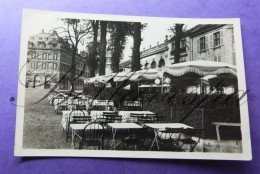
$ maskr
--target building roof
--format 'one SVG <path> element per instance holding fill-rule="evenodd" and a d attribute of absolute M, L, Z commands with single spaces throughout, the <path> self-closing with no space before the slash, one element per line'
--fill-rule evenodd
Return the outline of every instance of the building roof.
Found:
<path fill-rule="evenodd" d="M 188 30 L 184 31 L 183 37 L 192 36 L 190 37 L 195 36 L 204 32 L 208 31 L 224 26 L 225 24 L 201 24 L 197 25 L 193 27 Z M 174 36 L 167 42 L 172 42 L 175 38 L 175 36 Z"/>
<path fill-rule="evenodd" d="M 53 38 L 57 38 L 57 36 L 53 33 L 44 32 L 43 28 L 42 31 L 43 32 L 30 36 L 31 37 L 39 38 L 40 37 L 45 38 L 49 37 Z"/>

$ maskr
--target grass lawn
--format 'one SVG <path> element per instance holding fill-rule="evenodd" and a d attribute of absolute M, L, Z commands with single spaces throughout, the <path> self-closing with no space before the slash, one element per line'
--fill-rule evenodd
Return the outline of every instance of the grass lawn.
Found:
<path fill-rule="evenodd" d="M 62 114 L 56 115 L 54 112 L 54 108 L 49 103 L 48 97 L 38 103 L 34 104 L 36 102 L 40 100 L 43 96 L 49 92 L 49 89 L 41 89 L 27 88 L 25 98 L 25 106 L 26 104 L 25 111 L 24 119 L 23 142 L 23 148 L 30 149 L 67 149 L 72 148 L 70 141 L 66 142 L 65 138 L 65 134 L 62 129 L 61 124 L 61 120 Z"/>

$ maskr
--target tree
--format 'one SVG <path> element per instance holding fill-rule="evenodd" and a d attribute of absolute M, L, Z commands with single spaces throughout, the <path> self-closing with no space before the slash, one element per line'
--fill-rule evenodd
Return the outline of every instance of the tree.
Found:
<path fill-rule="evenodd" d="M 98 35 L 99 21 L 97 20 L 93 20 L 89 21 L 91 22 L 93 36 L 93 40 L 91 44 L 89 46 L 88 44 L 89 54 L 88 61 L 89 69 L 89 73 L 90 77 L 94 77 L 95 75 L 95 71 L 97 67 L 98 63 L 97 57 L 98 53 L 97 49 L 98 47 L 98 40 L 97 42 Z"/>
<path fill-rule="evenodd" d="M 110 49 L 112 49 L 112 56 L 111 63 L 112 71 L 115 73 L 119 72 L 119 67 L 120 59 L 122 58 L 124 49 L 125 49 L 126 37 L 131 34 L 132 28 L 132 27 L 131 23 L 127 22 L 110 22 L 109 25 L 111 38 L 110 39 Z"/>
<path fill-rule="evenodd" d="M 183 28 L 184 24 L 175 24 L 174 28 L 170 28 L 170 29 L 174 34 L 175 45 L 174 56 L 174 63 L 180 63 L 180 51 L 181 53 L 180 45 L 181 39 L 183 35 L 184 31 L 183 33 Z"/>
<path fill-rule="evenodd" d="M 131 71 L 136 71 L 140 70 L 141 66 L 140 61 L 140 47 L 142 39 L 141 36 L 141 32 L 142 26 L 140 22 L 136 22 L 135 24 L 134 22 L 134 26 L 133 41 L 133 49 L 132 56 Z"/>
<path fill-rule="evenodd" d="M 133 49 L 132 54 L 131 71 L 133 71 L 131 72 L 140 70 L 141 66 L 140 61 L 140 50 L 141 40 L 142 42 L 141 34 L 142 26 L 140 22 L 135 22 L 134 24 L 133 41 Z M 136 83 L 132 83 L 130 87 L 131 90 L 136 90 L 138 88 L 138 84 Z"/>
<path fill-rule="evenodd" d="M 99 69 L 99 75 L 105 75 L 106 58 L 106 47 L 107 43 L 106 39 L 107 31 L 107 26 L 108 22 L 106 21 L 100 21 L 100 27 L 101 29 L 100 34 L 101 32 L 100 39 L 100 47 L 99 52 L 100 50 L 99 56 L 100 54 Z"/>
<path fill-rule="evenodd" d="M 74 84 L 76 72 L 76 57 L 78 49 L 79 44 L 82 43 L 83 45 L 83 38 L 90 33 L 90 31 L 91 27 L 89 22 L 78 19 L 74 19 L 64 18 L 60 20 L 64 22 L 64 27 L 59 27 L 54 30 L 53 34 L 57 36 L 58 38 L 58 42 L 59 42 L 66 48 L 68 52 L 71 56 L 71 64 L 69 81 L 70 81 L 72 87 L 70 92 L 74 92 Z"/>

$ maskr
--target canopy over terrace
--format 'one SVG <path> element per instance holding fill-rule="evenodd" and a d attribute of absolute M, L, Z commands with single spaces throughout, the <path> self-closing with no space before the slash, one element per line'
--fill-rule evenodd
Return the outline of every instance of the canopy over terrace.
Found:
<path fill-rule="evenodd" d="M 159 78 L 170 77 L 172 80 L 172 84 L 177 87 L 180 86 L 184 87 L 187 86 L 207 84 L 211 86 L 213 86 L 217 85 L 221 83 L 221 86 L 227 86 L 236 85 L 237 83 L 237 70 L 235 66 L 233 65 L 221 62 L 217 62 L 201 60 L 197 60 L 199 61 L 193 61 L 175 64 L 174 65 L 166 66 L 163 68 L 159 70 L 158 74 Z"/>
<path fill-rule="evenodd" d="M 84 80 L 84 83 L 93 83 L 97 82 L 102 83 L 106 83 L 112 79 L 116 74 L 117 73 L 114 73 L 112 74 L 100 76 L 98 76 L 90 78 Z"/>
<path fill-rule="evenodd" d="M 218 76 L 220 75 L 224 77 L 226 75 L 224 74 L 232 75 L 236 77 L 237 75 L 237 70 L 235 66 L 233 65 L 221 62 L 217 62 L 201 60 L 197 60 L 199 61 L 192 61 L 181 63 L 175 64 L 168 66 L 163 67 L 165 68 L 159 69 L 159 76 L 161 79 L 164 75 L 169 76 L 176 78 L 181 77 L 195 78 L 199 78 L 210 75 L 214 75 Z"/>
<path fill-rule="evenodd" d="M 114 82 L 119 82 L 127 80 L 131 82 L 137 82 L 147 80 L 156 80 L 154 79 L 158 78 L 158 69 L 145 69 L 147 70 L 143 70 L 132 72 L 121 72 L 115 75 L 114 78 Z"/>

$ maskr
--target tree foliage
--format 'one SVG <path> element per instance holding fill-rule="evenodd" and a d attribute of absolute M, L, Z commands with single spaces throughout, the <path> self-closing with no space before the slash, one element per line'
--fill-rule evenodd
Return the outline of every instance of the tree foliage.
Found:
<path fill-rule="evenodd" d="M 169 30 L 174 34 L 173 38 L 174 38 L 175 45 L 174 56 L 174 63 L 180 63 L 180 54 L 181 50 L 180 47 L 180 43 L 184 33 L 184 29 L 183 28 L 184 24 L 175 24 L 174 27 L 170 28 Z"/>
<path fill-rule="evenodd" d="M 78 50 L 79 43 L 84 44 L 84 38 L 88 35 L 90 34 L 91 25 L 90 25 L 89 21 L 77 19 L 63 18 L 59 20 L 63 21 L 64 25 L 64 26 L 56 28 L 55 29 L 53 33 L 53 35 L 57 36 L 58 38 L 58 42 L 61 43 L 64 48 L 66 48 L 67 52 L 71 55 L 71 70 L 69 80 L 72 86 L 71 91 L 74 92 L 74 84 L 76 72 L 76 57 Z"/>
<path fill-rule="evenodd" d="M 132 23 L 126 22 L 110 22 L 109 25 L 110 38 L 110 42 L 109 49 L 113 50 L 112 51 L 112 57 L 111 61 L 112 71 L 115 73 L 119 72 L 119 65 L 120 61 L 123 56 L 123 51 L 124 51 L 127 38 L 127 36 L 131 35 L 133 28 Z"/>

